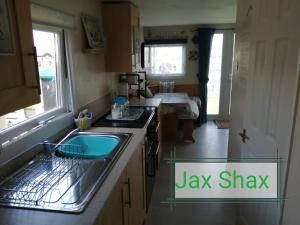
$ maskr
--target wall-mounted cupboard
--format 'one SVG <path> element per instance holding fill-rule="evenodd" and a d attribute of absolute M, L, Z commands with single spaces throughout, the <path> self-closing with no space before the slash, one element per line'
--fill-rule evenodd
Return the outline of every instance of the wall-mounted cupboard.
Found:
<path fill-rule="evenodd" d="M 30 0 L 8 0 L 6 1 L 0 1 L 0 25 L 0 32 L 1 36 L 0 41 L 0 63 L 1 67 L 0 98 L 0 116 L 18 109 L 35 104 L 40 102 L 40 88 L 38 76 L 37 61 L 36 51 L 33 43 L 32 24 L 30 8 Z"/>
<path fill-rule="evenodd" d="M 116 2 L 118 3 L 110 2 L 104 2 L 102 8 L 103 19 L 104 29 L 106 40 L 105 62 L 107 72 L 132 72 L 140 70 L 140 50 L 141 36 L 140 18 L 139 11 L 137 7 L 131 3 L 127 2 Z"/>

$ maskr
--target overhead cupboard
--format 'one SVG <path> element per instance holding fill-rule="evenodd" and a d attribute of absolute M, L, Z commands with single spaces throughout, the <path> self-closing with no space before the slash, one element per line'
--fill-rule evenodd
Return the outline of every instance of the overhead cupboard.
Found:
<path fill-rule="evenodd" d="M 36 50 L 33 43 L 32 24 L 30 8 L 30 0 L 1 0 L 0 3 L 0 25 L 1 23 L 0 32 L 1 36 L 0 41 L 0 63 L 1 67 L 0 98 L 0 116 L 18 109 L 41 102 L 40 101 L 40 89 L 38 72 L 37 57 Z"/>
<path fill-rule="evenodd" d="M 103 2 L 102 9 L 103 20 L 104 30 L 104 34 L 106 38 L 106 49 L 105 53 L 106 69 L 109 72 L 135 72 L 139 70 L 141 65 L 140 52 L 140 45 L 142 41 L 142 34 L 140 26 L 140 17 L 138 8 L 130 2 Z"/>
<path fill-rule="evenodd" d="M 2 25 L 0 28 L 1 37 L 0 42 L 0 62 L 1 66 L 0 99 L 0 116 L 14 111 L 23 108 L 39 103 L 41 100 L 40 96 L 41 90 L 39 79 L 37 56 L 36 50 L 34 46 L 32 30 L 33 29 L 31 11 L 31 0 L 1 0 L 0 3 L 1 10 L 0 15 L 0 22 Z M 140 70 L 141 61 L 140 54 L 140 46 L 142 39 L 140 24 L 140 17 L 138 8 L 131 3 L 127 2 L 110 3 L 104 2 L 102 6 L 102 13 L 104 29 L 104 34 L 106 39 L 105 60 L 107 72 L 135 72 Z M 43 15 L 46 15 L 38 8 L 32 7 L 34 12 L 33 19 L 36 21 L 35 17 L 45 19 Z M 55 17 L 46 17 L 52 18 L 50 22 L 56 24 L 61 21 L 55 21 Z"/>

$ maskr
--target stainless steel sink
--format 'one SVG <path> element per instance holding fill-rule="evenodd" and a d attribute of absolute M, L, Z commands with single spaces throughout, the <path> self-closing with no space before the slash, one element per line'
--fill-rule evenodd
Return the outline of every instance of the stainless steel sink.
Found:
<path fill-rule="evenodd" d="M 0 205 L 4 206 L 59 211 L 78 213 L 82 212 L 85 208 L 105 179 L 122 151 L 125 149 L 131 137 L 131 134 L 123 133 L 117 134 L 103 133 L 77 132 L 75 131 L 66 136 L 58 145 L 46 144 L 47 150 L 37 156 L 31 161 L 19 170 L 12 174 L 4 180 L 0 182 Z M 104 157 L 93 159 L 86 159 L 79 157 L 67 157 L 57 154 L 58 147 L 63 145 L 68 140 L 77 135 L 102 135 L 115 137 L 119 140 L 118 145 L 109 154 Z"/>

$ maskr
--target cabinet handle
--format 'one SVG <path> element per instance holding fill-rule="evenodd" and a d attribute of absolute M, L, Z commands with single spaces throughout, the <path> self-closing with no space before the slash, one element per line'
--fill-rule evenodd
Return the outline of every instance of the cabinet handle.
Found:
<path fill-rule="evenodd" d="M 27 55 L 35 57 L 34 58 L 35 67 L 36 73 L 36 78 L 37 86 L 33 86 L 30 88 L 37 88 L 38 90 L 38 94 L 41 95 L 41 89 L 39 77 L 39 71 L 38 67 L 37 52 L 35 45 L 33 48 L 33 52 L 32 53 L 28 53 Z"/>
<path fill-rule="evenodd" d="M 128 180 L 124 183 L 128 185 L 128 201 L 125 202 L 125 204 L 127 204 L 130 209 L 131 207 L 131 187 L 130 178 L 128 178 Z"/>

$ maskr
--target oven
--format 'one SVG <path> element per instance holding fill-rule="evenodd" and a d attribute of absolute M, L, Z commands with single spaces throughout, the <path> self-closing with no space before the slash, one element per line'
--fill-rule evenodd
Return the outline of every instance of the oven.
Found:
<path fill-rule="evenodd" d="M 155 115 L 150 122 L 147 128 L 147 132 L 145 140 L 145 160 L 146 188 L 146 211 L 148 211 L 149 206 L 154 186 L 155 182 L 156 170 L 158 166 L 158 154 L 159 142 L 157 130 L 159 126 L 159 123 L 157 119 L 156 115 Z"/>

